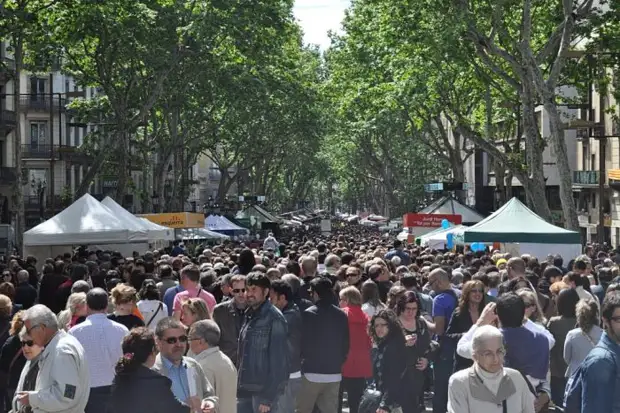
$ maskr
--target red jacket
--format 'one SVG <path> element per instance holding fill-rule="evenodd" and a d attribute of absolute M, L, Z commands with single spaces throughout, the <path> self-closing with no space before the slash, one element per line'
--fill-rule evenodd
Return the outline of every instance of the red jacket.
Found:
<path fill-rule="evenodd" d="M 342 369 L 342 373 L 343 377 L 354 378 L 368 378 L 372 377 L 372 370 L 371 355 L 372 343 L 368 333 L 368 326 L 370 319 L 362 310 L 360 306 L 349 306 L 342 309 L 347 315 L 349 330 L 349 351 L 345 362 Z"/>

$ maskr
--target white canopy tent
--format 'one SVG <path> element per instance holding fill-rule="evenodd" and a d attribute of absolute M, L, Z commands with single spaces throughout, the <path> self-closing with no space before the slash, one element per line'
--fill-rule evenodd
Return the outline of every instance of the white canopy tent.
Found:
<path fill-rule="evenodd" d="M 134 227 L 128 228 L 110 209 L 103 205 L 89 194 L 85 194 L 71 205 L 53 217 L 24 233 L 23 243 L 26 255 L 33 255 L 38 258 L 43 257 L 40 261 L 63 252 L 71 251 L 73 246 L 84 245 L 121 244 L 142 243 L 147 244 L 147 231 Z"/>
<path fill-rule="evenodd" d="M 184 229 L 176 229 L 175 235 L 177 240 L 227 240 L 231 238 L 226 235 L 211 231 L 205 228 L 188 228 Z"/>
<path fill-rule="evenodd" d="M 155 239 L 166 241 L 174 241 L 174 229 L 154 223 L 146 218 L 140 217 L 136 217 L 145 223 L 149 231 L 149 236 Z"/>
<path fill-rule="evenodd" d="M 128 211 L 110 197 L 106 197 L 101 203 L 112 211 L 119 220 L 129 227 L 135 227 L 147 232 L 147 238 L 150 243 L 155 243 L 161 241 L 170 241 L 174 239 L 173 230 L 170 229 L 151 222 L 149 220 L 137 217 Z"/>

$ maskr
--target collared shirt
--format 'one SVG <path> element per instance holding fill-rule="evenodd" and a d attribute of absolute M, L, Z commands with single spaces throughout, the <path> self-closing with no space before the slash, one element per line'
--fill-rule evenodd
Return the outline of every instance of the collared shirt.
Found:
<path fill-rule="evenodd" d="M 164 366 L 168 372 L 168 378 L 172 381 L 171 389 L 176 398 L 183 402 L 185 402 L 190 397 L 189 382 L 188 383 L 187 367 L 184 362 L 177 366 L 166 358 L 162 356 L 161 359 Z"/>
<path fill-rule="evenodd" d="M 217 303 L 215 297 L 210 293 L 204 289 L 198 286 L 191 288 L 177 294 L 174 299 L 174 311 L 181 311 L 181 306 L 184 300 L 191 298 L 200 298 L 205 302 L 210 313 L 212 313 L 214 308 Z"/>
<path fill-rule="evenodd" d="M 114 367 L 123 354 L 122 347 L 122 341 L 125 336 L 129 334 L 129 330 L 124 326 L 108 319 L 105 314 L 94 314 L 89 316 L 86 320 L 70 329 L 69 333 L 77 339 L 84 349 L 87 362 L 90 374 L 90 384 L 92 388 L 111 385 L 115 375 Z"/>

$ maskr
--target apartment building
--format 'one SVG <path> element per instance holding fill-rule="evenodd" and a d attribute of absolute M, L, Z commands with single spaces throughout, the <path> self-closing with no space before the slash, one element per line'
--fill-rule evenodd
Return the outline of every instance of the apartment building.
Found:
<path fill-rule="evenodd" d="M 215 162 L 206 154 L 201 154 L 193 168 L 197 183 L 192 198 L 196 203 L 200 207 L 209 203 L 209 200 L 217 200 L 219 195 L 220 185 L 222 178 L 221 173 Z M 226 194 L 231 199 L 237 199 L 238 192 L 236 180 L 230 186 Z M 231 176 L 235 176 L 236 168 L 230 168 L 229 172 Z"/>

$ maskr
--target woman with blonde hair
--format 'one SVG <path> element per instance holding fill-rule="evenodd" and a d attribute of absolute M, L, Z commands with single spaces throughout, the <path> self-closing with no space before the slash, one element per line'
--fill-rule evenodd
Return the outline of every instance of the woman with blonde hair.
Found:
<path fill-rule="evenodd" d="M 60 328 L 66 331 L 84 320 L 87 314 L 86 293 L 81 292 L 71 294 L 68 299 L 65 310 L 61 311 L 57 316 Z"/>
<path fill-rule="evenodd" d="M 599 319 L 599 309 L 597 304 L 594 300 L 586 299 L 581 299 L 577 304 L 576 310 L 577 322 L 577 328 L 568 332 L 564 346 L 564 359 L 567 364 L 566 377 L 570 377 L 592 349 L 596 346 L 604 330 L 598 325 Z"/>
<path fill-rule="evenodd" d="M 115 309 L 113 314 L 108 315 L 108 319 L 122 324 L 130 330 L 136 327 L 140 327 L 144 326 L 144 321 L 134 313 L 137 309 L 137 292 L 135 288 L 126 284 L 119 284 L 111 290 L 111 296 Z"/>
<path fill-rule="evenodd" d="M 190 298 L 182 302 L 181 309 L 181 321 L 188 329 L 193 324 L 198 321 L 212 319 L 205 301 L 200 298 Z"/>

